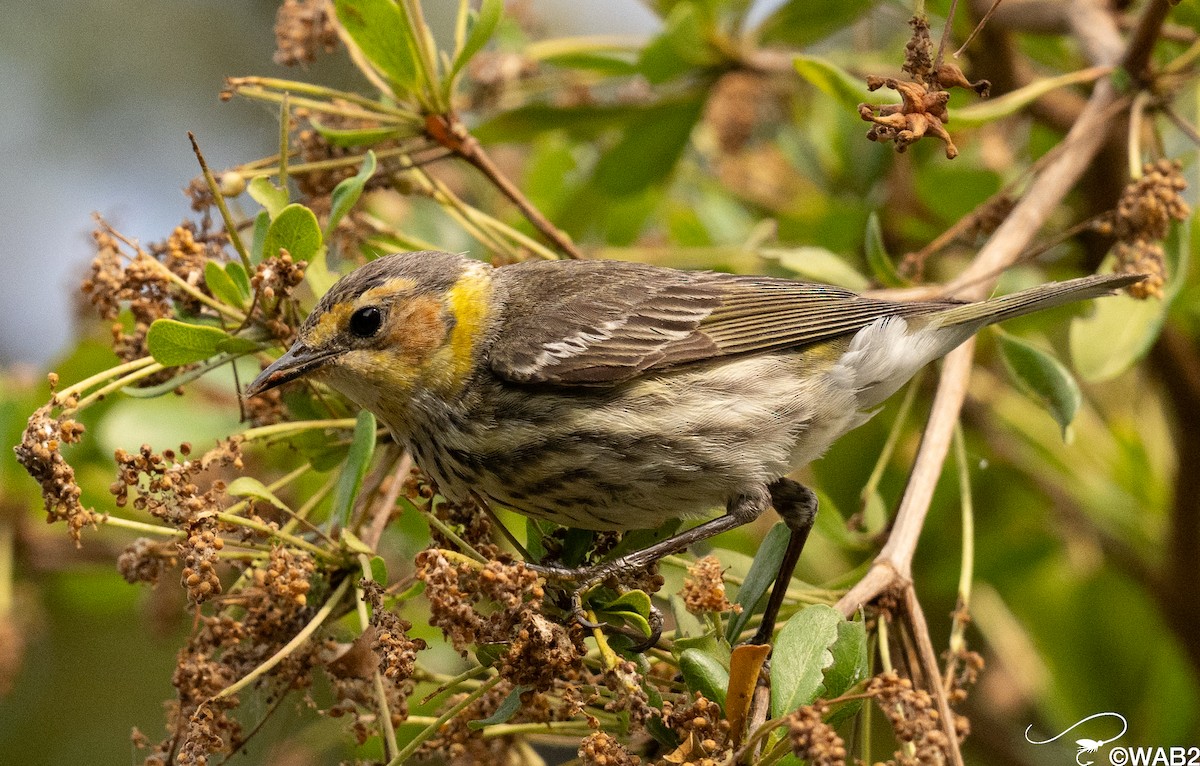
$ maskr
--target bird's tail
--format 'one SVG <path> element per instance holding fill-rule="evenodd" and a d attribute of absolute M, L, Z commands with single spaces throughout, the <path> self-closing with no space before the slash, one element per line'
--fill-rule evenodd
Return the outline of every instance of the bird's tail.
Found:
<path fill-rule="evenodd" d="M 943 327 L 971 327 L 975 329 L 1016 317 L 1068 303 L 1112 294 L 1117 289 L 1142 280 L 1144 275 L 1116 274 L 1090 276 L 1061 282 L 1044 284 L 1022 291 L 978 302 L 962 304 L 938 312 L 928 317 L 932 325 Z"/>

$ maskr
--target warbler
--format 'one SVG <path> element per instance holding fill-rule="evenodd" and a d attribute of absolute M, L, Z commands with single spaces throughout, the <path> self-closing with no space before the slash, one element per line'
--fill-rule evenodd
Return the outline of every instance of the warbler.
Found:
<path fill-rule="evenodd" d="M 1139 277 L 1094 276 L 1041 286 L 980 302 L 895 302 L 862 296 L 835 286 L 778 278 L 689 271 L 607 260 L 523 262 L 499 267 L 443 251 L 384 255 L 337 281 L 304 322 L 293 346 L 250 383 L 249 396 L 303 376 L 319 379 L 378 416 L 450 501 L 477 499 L 566 526 L 595 530 L 654 529 L 669 520 L 701 516 L 723 507 L 726 513 L 658 544 L 582 574 L 590 580 L 651 561 L 706 537 L 748 522 L 773 504 L 793 531 L 788 557 L 793 567 L 816 512 L 815 495 L 786 476 L 821 455 L 837 438 L 868 420 L 875 409 L 925 365 L 945 354 L 986 325 L 1063 303 L 1103 295 Z M 780 592 L 792 573 L 785 561 L 776 582 Z M 773 595 L 768 610 L 772 624 L 780 595 Z"/>

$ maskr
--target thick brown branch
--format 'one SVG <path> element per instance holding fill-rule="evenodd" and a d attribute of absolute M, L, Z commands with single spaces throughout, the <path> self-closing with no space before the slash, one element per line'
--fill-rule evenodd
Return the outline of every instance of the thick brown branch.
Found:
<path fill-rule="evenodd" d="M 435 140 L 476 168 L 513 203 L 539 232 L 565 255 L 573 259 L 580 259 L 584 257 L 582 253 L 566 233 L 557 228 L 507 177 L 491 159 L 477 139 L 453 116 L 428 115 L 426 119 L 426 131 Z"/>

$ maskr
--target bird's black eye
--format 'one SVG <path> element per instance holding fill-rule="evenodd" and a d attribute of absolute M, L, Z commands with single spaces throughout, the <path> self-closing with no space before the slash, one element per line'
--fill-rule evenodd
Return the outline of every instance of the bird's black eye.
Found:
<path fill-rule="evenodd" d="M 360 338 L 370 338 L 378 332 L 382 324 L 383 314 L 377 306 L 367 306 L 354 311 L 349 321 L 349 329 L 352 334 Z"/>

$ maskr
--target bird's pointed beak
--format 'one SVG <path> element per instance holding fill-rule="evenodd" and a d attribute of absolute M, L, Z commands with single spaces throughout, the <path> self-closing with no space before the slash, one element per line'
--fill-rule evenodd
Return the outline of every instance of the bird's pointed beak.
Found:
<path fill-rule="evenodd" d="M 288 351 L 260 373 L 249 385 L 244 392 L 246 396 L 254 396 L 317 370 L 337 353 L 329 350 L 313 350 L 297 340 Z"/>

